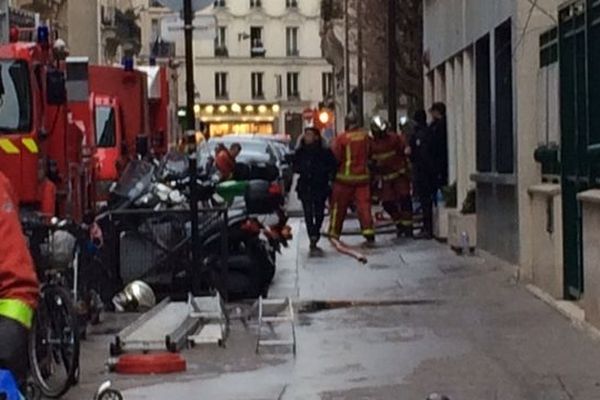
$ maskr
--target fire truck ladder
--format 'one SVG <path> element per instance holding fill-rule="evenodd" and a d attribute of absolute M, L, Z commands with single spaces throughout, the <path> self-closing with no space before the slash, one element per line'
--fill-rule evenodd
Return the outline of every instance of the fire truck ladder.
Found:
<path fill-rule="evenodd" d="M 262 347 L 270 347 L 291 346 L 295 357 L 297 351 L 296 338 L 295 319 L 292 298 L 280 299 L 263 299 L 261 296 L 258 301 L 258 327 L 256 352 L 259 353 Z M 288 339 L 272 339 L 276 334 L 274 324 L 289 324 L 291 329 L 291 337 Z M 265 324 L 269 328 L 268 339 L 265 330 Z"/>

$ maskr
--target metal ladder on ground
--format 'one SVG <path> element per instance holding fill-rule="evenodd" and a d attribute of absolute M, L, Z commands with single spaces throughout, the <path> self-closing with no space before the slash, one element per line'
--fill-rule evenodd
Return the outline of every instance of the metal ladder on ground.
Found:
<path fill-rule="evenodd" d="M 272 347 L 291 346 L 295 357 L 297 348 L 296 342 L 295 315 L 291 298 L 281 299 L 263 299 L 261 296 L 258 301 L 258 328 L 256 352 L 260 353 L 261 347 Z M 290 324 L 291 332 L 291 337 L 288 339 L 280 339 L 264 338 L 264 333 L 265 324 L 269 329 L 271 334 L 275 335 L 274 324 Z"/>
<path fill-rule="evenodd" d="M 215 344 L 225 348 L 225 341 L 229 331 L 229 319 L 225 311 L 223 300 L 218 292 L 214 297 L 193 297 L 190 295 L 188 302 L 192 307 L 193 311 L 191 312 L 190 317 L 199 319 L 201 323 L 194 333 L 188 336 L 188 341 L 191 346 L 210 344 Z"/>
<path fill-rule="evenodd" d="M 146 313 L 142 314 L 139 318 L 116 335 L 114 341 L 110 346 L 111 356 L 116 356 L 128 352 L 139 352 L 164 351 L 177 352 L 189 345 L 212 344 L 223 346 L 228 332 L 229 320 L 224 310 L 222 299 L 217 292 L 214 296 L 200 297 L 194 297 L 190 294 L 187 302 L 172 302 L 168 297 Z"/>

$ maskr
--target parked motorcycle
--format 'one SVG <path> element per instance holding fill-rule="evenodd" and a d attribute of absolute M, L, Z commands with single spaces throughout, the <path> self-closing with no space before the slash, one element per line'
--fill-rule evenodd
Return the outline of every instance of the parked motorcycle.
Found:
<path fill-rule="evenodd" d="M 206 171 L 199 171 L 196 193 L 201 209 L 198 247 L 199 265 L 190 266 L 191 244 L 191 225 L 189 221 L 190 181 L 186 159 L 177 153 L 169 153 L 157 167 L 143 161 L 132 161 L 112 191 L 113 221 L 120 233 L 116 249 L 120 255 L 120 273 L 124 284 L 138 278 L 148 282 L 158 294 L 183 295 L 189 290 L 191 284 L 195 291 L 207 290 L 217 282 L 226 291 L 230 299 L 255 298 L 262 295 L 266 296 L 276 268 L 276 254 L 289 240 L 289 230 L 284 230 L 288 218 L 282 210 L 283 196 L 277 185 L 263 179 L 253 179 L 252 166 L 239 165 L 238 170 L 249 180 L 220 182 Z M 223 209 L 227 209 L 226 246 L 222 240 L 224 231 Z M 264 223 L 273 212 L 278 216 L 277 221 L 269 226 Z M 265 171 L 255 171 L 254 176 L 265 178 Z M 221 261 L 226 254 L 226 269 Z M 229 272 L 222 277 L 223 269 Z"/>

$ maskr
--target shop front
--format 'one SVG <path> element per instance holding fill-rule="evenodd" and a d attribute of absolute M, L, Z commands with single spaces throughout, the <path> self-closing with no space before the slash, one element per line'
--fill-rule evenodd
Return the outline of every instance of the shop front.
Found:
<path fill-rule="evenodd" d="M 231 104 L 202 104 L 196 105 L 195 110 L 196 118 L 204 123 L 211 137 L 218 137 L 235 134 L 257 134 L 270 135 L 279 133 L 279 124 L 280 106 L 277 104 L 242 104 L 235 103 Z"/>

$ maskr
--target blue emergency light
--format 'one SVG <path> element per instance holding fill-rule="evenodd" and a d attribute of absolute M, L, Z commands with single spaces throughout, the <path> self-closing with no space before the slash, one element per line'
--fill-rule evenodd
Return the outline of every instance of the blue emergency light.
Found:
<path fill-rule="evenodd" d="M 123 66 L 125 71 L 133 71 L 134 69 L 134 59 L 131 57 L 123 57 L 122 60 L 122 66 Z"/>
<path fill-rule="evenodd" d="M 48 44 L 49 42 L 49 28 L 46 26 L 41 25 L 37 29 L 37 40 L 39 44 Z"/>

